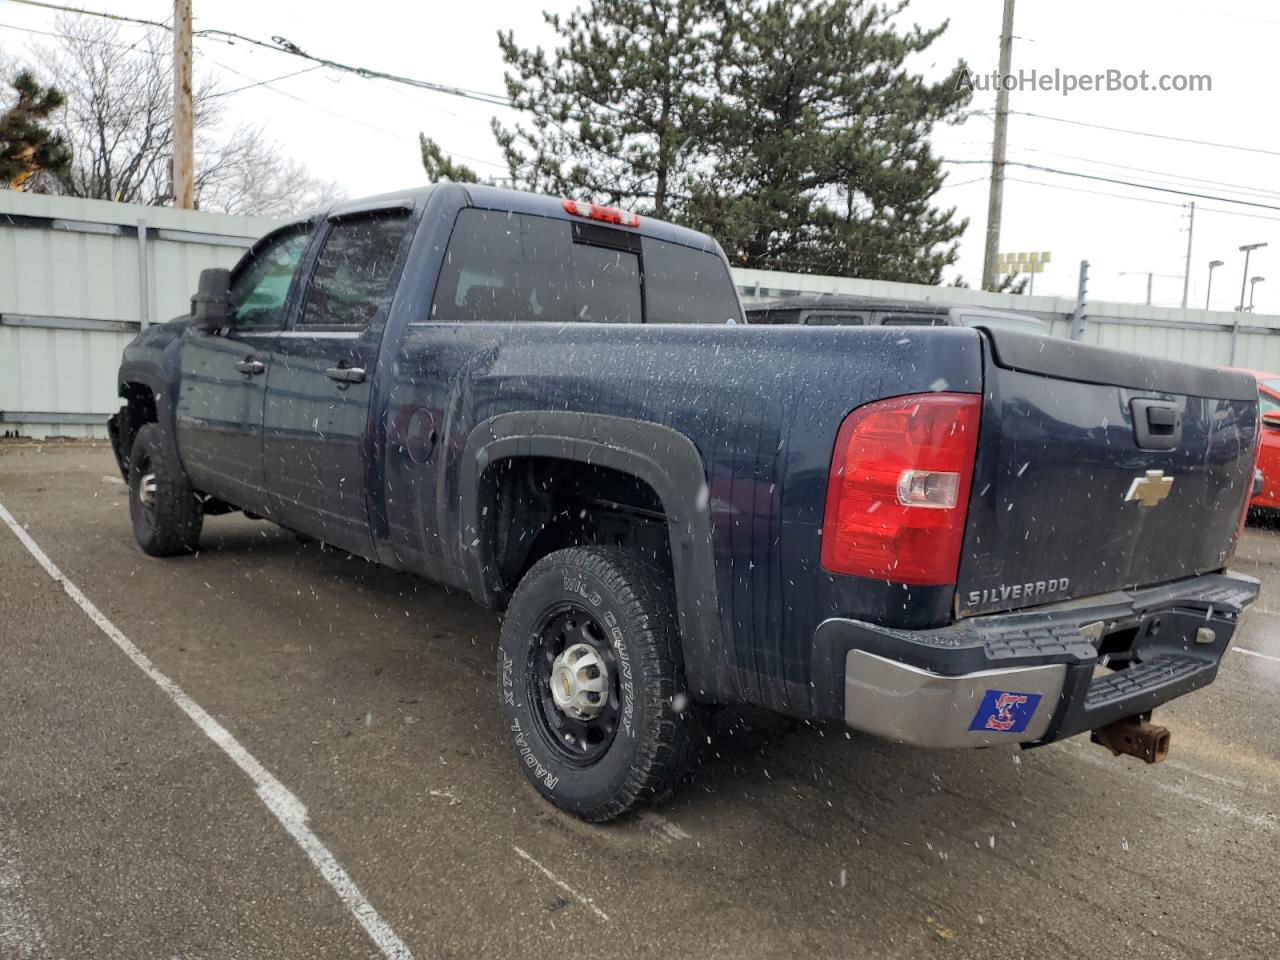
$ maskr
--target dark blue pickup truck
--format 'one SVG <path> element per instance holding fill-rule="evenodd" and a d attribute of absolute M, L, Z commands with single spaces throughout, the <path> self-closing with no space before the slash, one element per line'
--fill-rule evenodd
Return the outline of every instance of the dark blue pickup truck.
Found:
<path fill-rule="evenodd" d="M 139 545 L 156 557 L 194 551 L 204 517 L 237 509 L 378 563 L 468 591 L 481 604 L 506 611 L 496 658 L 506 737 L 531 783 L 549 799 L 587 819 L 603 820 L 669 793 L 689 766 L 701 717 L 716 704 L 749 703 L 926 747 L 1034 746 L 1088 731 L 1115 752 L 1162 759 L 1169 735 L 1148 721 L 1153 707 L 1211 682 L 1258 582 L 1227 571 L 1250 491 L 1259 426 L 1255 384 L 1247 375 L 1165 362 L 1002 329 L 745 325 L 724 254 L 708 236 L 606 207 L 483 187 L 446 184 L 339 206 L 264 236 L 232 271 L 205 270 L 189 316 L 146 330 L 126 349 L 118 380 L 123 406 L 110 422 Z"/>

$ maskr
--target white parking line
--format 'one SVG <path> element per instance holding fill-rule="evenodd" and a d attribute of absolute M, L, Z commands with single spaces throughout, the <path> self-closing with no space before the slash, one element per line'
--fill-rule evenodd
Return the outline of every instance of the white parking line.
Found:
<path fill-rule="evenodd" d="M 307 824 L 306 807 L 218 722 L 150 661 L 56 566 L 4 506 L 0 503 L 0 517 L 34 558 L 100 630 L 190 718 L 252 781 L 261 800 L 305 853 L 319 872 L 354 916 L 384 956 L 392 960 L 413 960 L 412 953 L 370 904 L 344 869 Z"/>
<path fill-rule="evenodd" d="M 1246 654 L 1258 658 L 1280 663 L 1280 656 L 1271 655 L 1236 646 L 1231 648 L 1236 652 Z"/>
<path fill-rule="evenodd" d="M 652 811 L 645 811 L 638 814 L 638 819 L 656 833 L 667 842 L 688 840 L 692 838 L 690 834 L 666 818 Z"/>
<path fill-rule="evenodd" d="M 609 917 L 588 898 L 575 890 L 521 848 L 513 845 L 514 852 L 537 869 L 563 891 L 586 906 L 602 921 L 608 921 Z"/>

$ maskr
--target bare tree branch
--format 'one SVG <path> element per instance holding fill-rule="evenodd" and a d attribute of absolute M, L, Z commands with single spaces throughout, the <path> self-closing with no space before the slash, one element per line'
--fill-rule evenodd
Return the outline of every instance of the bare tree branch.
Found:
<path fill-rule="evenodd" d="M 66 106 L 51 120 L 73 151 L 73 162 L 65 174 L 42 175 L 38 188 L 47 192 L 149 205 L 172 204 L 171 162 L 173 146 L 172 50 L 168 33 L 149 29 L 133 42 L 120 25 L 85 17 L 63 16 L 57 22 L 58 39 L 35 49 L 43 71 L 67 96 Z M 287 158 L 257 127 L 230 123 L 231 106 L 210 76 L 197 76 L 194 101 L 196 131 L 196 205 L 199 209 L 238 214 L 284 217 L 341 197 L 340 188 L 310 176 L 302 162 Z"/>

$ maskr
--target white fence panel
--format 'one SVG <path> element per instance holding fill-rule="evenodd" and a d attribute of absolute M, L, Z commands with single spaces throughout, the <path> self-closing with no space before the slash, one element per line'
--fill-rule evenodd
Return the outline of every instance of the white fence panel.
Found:
<path fill-rule="evenodd" d="M 118 407 L 115 378 L 122 349 L 144 324 L 163 321 L 186 312 L 202 268 L 233 265 L 250 243 L 276 225 L 277 221 L 19 193 L 0 189 L 0 433 L 30 436 L 105 436 L 105 418 Z"/>
<path fill-rule="evenodd" d="M 121 352 L 143 323 L 162 321 L 185 312 L 202 268 L 233 265 L 248 244 L 277 225 L 277 221 L 0 191 L 0 435 L 105 437 L 105 418 L 119 406 L 114 382 Z M 1211 365 L 1235 365 L 1280 372 L 1280 317 L 1166 308 L 1090 301 L 1086 306 L 1084 341 L 1139 353 Z M 1049 323 L 1053 336 L 1069 336 L 1073 300 L 1000 294 L 976 290 L 751 270 L 734 270 L 735 280 L 747 303 L 797 293 L 841 293 L 883 298 L 980 306 L 1033 314 Z"/>

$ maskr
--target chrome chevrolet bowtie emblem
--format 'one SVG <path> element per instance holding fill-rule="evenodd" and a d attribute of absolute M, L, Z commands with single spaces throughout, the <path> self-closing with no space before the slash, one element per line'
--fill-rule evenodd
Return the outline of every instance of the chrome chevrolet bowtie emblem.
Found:
<path fill-rule="evenodd" d="M 1145 472 L 1144 476 L 1135 478 L 1131 483 L 1124 498 L 1125 502 L 1138 500 L 1142 506 L 1147 508 L 1154 507 L 1167 497 L 1171 490 L 1175 478 L 1165 476 L 1162 470 L 1150 470 Z"/>

